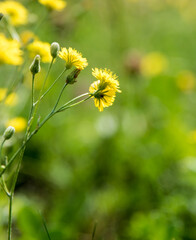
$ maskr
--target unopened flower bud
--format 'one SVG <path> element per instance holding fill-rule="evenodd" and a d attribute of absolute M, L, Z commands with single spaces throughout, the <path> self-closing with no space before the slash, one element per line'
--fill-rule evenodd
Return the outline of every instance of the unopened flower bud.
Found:
<path fill-rule="evenodd" d="M 74 70 L 68 75 L 66 80 L 67 84 L 74 84 L 76 81 L 76 79 L 81 71 L 80 69 L 76 69 Z"/>
<path fill-rule="evenodd" d="M 30 70 L 32 74 L 36 74 L 40 72 L 41 69 L 40 64 L 40 58 L 41 60 L 40 55 L 36 55 L 30 67 Z"/>
<path fill-rule="evenodd" d="M 0 14 L 0 21 L 1 21 L 4 15 L 1 13 Z"/>
<path fill-rule="evenodd" d="M 4 132 L 3 136 L 5 140 L 6 140 L 10 139 L 13 135 L 15 131 L 15 128 L 11 126 L 9 126 Z"/>
<path fill-rule="evenodd" d="M 60 45 L 56 42 L 53 42 L 50 47 L 50 52 L 52 57 L 55 58 L 56 58 L 60 49 Z"/>

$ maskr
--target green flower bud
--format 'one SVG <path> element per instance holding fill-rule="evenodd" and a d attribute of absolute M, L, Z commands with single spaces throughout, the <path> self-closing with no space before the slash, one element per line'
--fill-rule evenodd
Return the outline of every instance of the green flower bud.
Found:
<path fill-rule="evenodd" d="M 1 13 L 0 14 L 0 21 L 1 21 L 4 15 Z"/>
<path fill-rule="evenodd" d="M 73 70 L 67 77 L 66 82 L 68 84 L 74 84 L 76 81 L 76 79 L 81 71 L 81 69 L 77 69 Z"/>
<path fill-rule="evenodd" d="M 53 42 L 50 47 L 50 52 L 52 57 L 55 58 L 56 58 L 60 49 L 60 45 L 56 42 Z"/>
<path fill-rule="evenodd" d="M 5 140 L 6 140 L 10 139 L 13 135 L 15 131 L 15 128 L 11 126 L 9 126 L 4 132 L 3 136 Z"/>
<path fill-rule="evenodd" d="M 36 74 L 40 72 L 41 69 L 40 64 L 40 58 L 41 60 L 40 55 L 36 55 L 30 67 L 30 70 L 32 74 Z"/>

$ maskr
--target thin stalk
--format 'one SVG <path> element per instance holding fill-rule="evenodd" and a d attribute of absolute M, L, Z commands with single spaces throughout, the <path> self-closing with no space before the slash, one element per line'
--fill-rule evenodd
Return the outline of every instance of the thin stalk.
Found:
<path fill-rule="evenodd" d="M 90 98 L 92 97 L 88 95 L 90 94 L 88 93 L 84 93 L 86 94 L 83 94 L 79 96 L 78 96 L 75 98 L 71 100 L 65 104 L 57 110 L 59 112 L 64 111 L 64 110 L 77 105 L 80 103 L 81 103 L 89 99 Z M 74 104 L 70 105 L 69 104 L 73 102 L 82 97 L 85 97 L 83 96 L 88 96 L 88 97 Z"/>
<path fill-rule="evenodd" d="M 2 188 L 8 197 L 10 197 L 10 193 L 4 180 L 3 176 L 2 176 L 1 180 L 1 184 L 0 182 Z"/>
<path fill-rule="evenodd" d="M 6 28 L 8 32 L 12 38 L 13 39 L 14 39 L 20 42 L 20 38 L 19 35 L 16 30 L 10 23 L 9 18 L 8 20 L 6 16 L 5 15 L 3 19 L 4 21 L 4 25 Z"/>
<path fill-rule="evenodd" d="M 29 116 L 28 123 L 27 132 L 29 130 L 31 122 L 31 118 L 33 113 L 34 107 L 34 86 L 35 74 L 32 74 L 32 87 L 31 102 L 31 108 Z"/>
<path fill-rule="evenodd" d="M 1 158 L 3 146 L 6 140 L 5 137 L 1 144 L 0 149 L 0 167 L 2 164 Z"/>
<path fill-rule="evenodd" d="M 63 111 L 67 109 L 75 106 L 91 98 L 91 96 L 88 96 L 88 97 L 74 104 L 68 106 L 67 104 L 63 105 L 63 107 L 61 107 L 55 111 L 51 111 L 45 118 L 32 132 L 29 136 L 28 135 L 26 141 L 24 141 L 20 148 L 19 148 L 11 158 L 6 166 L 2 171 L 0 174 L 0 178 L 8 168 L 14 161 L 16 157 L 17 157 L 21 150 L 25 148 L 27 143 L 30 141 L 30 140 L 41 128 L 51 117 L 58 113 Z M 85 96 L 90 93 L 85 93 L 75 98 L 68 102 L 70 103 L 79 98 L 83 96 Z"/>
<path fill-rule="evenodd" d="M 45 219 L 44 219 L 42 215 L 42 219 L 45 231 L 46 231 L 48 239 L 51 240 L 51 238 L 49 234 L 49 232 L 46 225 Z"/>
<path fill-rule="evenodd" d="M 30 121 L 31 121 L 28 128 L 30 129 L 31 125 L 32 122 L 38 110 L 38 108 L 41 98 L 45 85 L 45 84 L 47 80 L 51 69 L 54 61 L 54 58 L 52 58 L 52 60 L 50 64 L 46 75 L 44 81 L 39 95 L 38 99 L 34 104 L 34 100 L 33 103 L 33 109 L 35 106 L 35 109 L 33 113 L 33 115 Z"/>
<path fill-rule="evenodd" d="M 65 68 L 62 72 L 55 80 L 51 86 L 41 95 L 40 100 L 45 97 L 45 96 L 49 91 L 50 93 L 50 91 L 56 83 L 62 76 L 66 71 L 68 69 Z M 34 103 L 36 104 L 39 102 L 37 101 Z"/>
<path fill-rule="evenodd" d="M 51 111 L 54 112 L 59 102 L 65 88 L 68 84 L 67 83 L 66 81 L 65 84 L 63 86 L 63 88 L 62 88 L 58 98 L 55 105 L 54 106 L 53 110 Z"/>
<path fill-rule="evenodd" d="M 8 229 L 8 240 L 11 240 L 12 224 L 12 209 L 13 197 L 13 193 L 11 193 L 11 195 L 9 197 L 9 214 Z"/>

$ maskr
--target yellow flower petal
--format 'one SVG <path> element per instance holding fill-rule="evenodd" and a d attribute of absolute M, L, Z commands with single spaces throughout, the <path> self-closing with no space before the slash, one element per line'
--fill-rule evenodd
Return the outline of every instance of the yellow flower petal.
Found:
<path fill-rule="evenodd" d="M 27 125 L 27 120 L 24 118 L 20 117 L 16 117 L 16 118 L 11 119 L 6 123 L 6 127 L 10 126 L 14 127 L 16 132 L 20 132 L 25 130 Z"/>

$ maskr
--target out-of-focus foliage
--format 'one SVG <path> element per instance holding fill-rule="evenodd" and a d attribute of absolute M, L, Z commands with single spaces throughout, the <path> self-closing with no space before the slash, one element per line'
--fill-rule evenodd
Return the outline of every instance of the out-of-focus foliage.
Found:
<path fill-rule="evenodd" d="M 13 233 L 16 240 L 47 240 L 43 225 L 44 217 L 52 239 L 58 240 L 67 239 L 91 239 L 94 226 L 97 222 L 95 239 L 168 240 L 196 240 L 196 88 L 196 4 L 194 0 L 68 0 L 66 8 L 60 12 L 49 12 L 35 0 L 22 1 L 30 13 L 28 27 L 43 42 L 59 42 L 61 46 L 77 48 L 88 59 L 89 65 L 81 74 L 78 82 L 66 89 L 63 99 L 68 99 L 87 90 L 93 79 L 90 68 L 109 68 L 115 71 L 119 77 L 122 93 L 117 96 L 115 104 L 101 113 L 94 108 L 92 100 L 51 120 L 28 145 L 17 185 L 14 201 L 14 220 Z M 5 119 L 17 116 L 28 117 L 28 106 L 24 104 L 28 98 L 30 83 L 30 73 L 24 72 L 25 81 L 21 88 L 17 90 L 18 102 L 16 106 L 1 106 L 1 131 L 3 134 Z M 6 240 L 7 214 L 7 200 L 0 192 L 0 237 Z M 1 75 L 0 87 L 4 89 L 16 74 L 17 68 L 10 66 L 0 66 Z M 64 67 L 58 58 L 50 76 L 50 84 L 55 77 Z M 43 62 L 42 71 L 35 83 L 38 90 L 49 64 Z M 50 107 L 56 92 L 52 91 L 48 100 L 42 104 L 40 111 L 44 111 Z M 15 144 L 23 137 L 19 132 L 13 140 Z M 44 14 L 46 16 L 40 27 L 36 28 Z M 22 34 L 24 26 L 18 26 L 18 31 Z M 6 150 L 12 151 L 12 144 Z M 28 59 L 27 66 L 32 62 Z"/>

